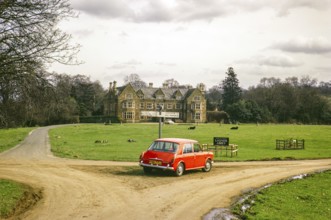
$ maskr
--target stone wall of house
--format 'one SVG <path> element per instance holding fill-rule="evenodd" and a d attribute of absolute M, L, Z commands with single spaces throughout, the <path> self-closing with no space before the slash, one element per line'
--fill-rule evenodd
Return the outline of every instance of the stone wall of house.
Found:
<path fill-rule="evenodd" d="M 166 87 L 162 88 L 153 88 L 151 83 L 147 88 L 138 89 L 140 88 L 134 88 L 131 84 L 121 87 L 116 87 L 116 82 L 110 83 L 110 87 L 107 95 L 105 99 L 105 108 L 104 115 L 117 116 L 120 121 L 127 123 L 158 121 L 155 117 L 142 116 L 142 111 L 151 112 L 157 111 L 159 105 L 163 105 L 163 111 L 168 112 L 179 112 L 179 119 L 173 119 L 173 120 L 182 122 L 193 123 L 197 123 L 206 122 L 206 102 L 204 90 L 204 87 L 179 89 L 169 88 Z"/>

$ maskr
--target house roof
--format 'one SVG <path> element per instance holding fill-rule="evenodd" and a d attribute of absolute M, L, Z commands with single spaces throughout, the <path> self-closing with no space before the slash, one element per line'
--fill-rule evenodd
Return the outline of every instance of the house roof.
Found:
<path fill-rule="evenodd" d="M 118 93 L 119 95 L 127 86 L 131 86 L 136 93 L 137 94 L 141 93 L 144 95 L 144 99 L 156 99 L 156 94 L 159 94 L 164 95 L 164 99 L 168 100 L 172 99 L 176 99 L 176 96 L 181 95 L 180 101 L 181 100 L 183 100 L 192 94 L 192 92 L 196 90 L 195 88 L 163 88 L 147 87 L 139 88 L 141 87 L 136 87 L 130 84 L 131 85 L 126 85 L 121 87 L 117 87 Z"/>

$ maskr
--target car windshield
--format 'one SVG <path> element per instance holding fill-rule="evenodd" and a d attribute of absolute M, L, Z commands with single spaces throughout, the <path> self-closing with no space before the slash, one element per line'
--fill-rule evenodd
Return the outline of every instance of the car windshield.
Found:
<path fill-rule="evenodd" d="M 177 143 L 169 142 L 160 141 L 156 141 L 154 142 L 153 142 L 149 148 L 149 150 L 158 151 L 167 152 L 171 152 L 173 153 L 177 151 L 178 145 Z"/>

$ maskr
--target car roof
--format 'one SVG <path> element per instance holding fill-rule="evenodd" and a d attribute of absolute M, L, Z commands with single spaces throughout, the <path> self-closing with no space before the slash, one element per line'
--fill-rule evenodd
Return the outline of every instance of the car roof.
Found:
<path fill-rule="evenodd" d="M 155 140 L 156 141 L 165 141 L 169 142 L 182 143 L 184 142 L 197 143 L 198 141 L 190 139 L 178 138 L 160 138 Z"/>

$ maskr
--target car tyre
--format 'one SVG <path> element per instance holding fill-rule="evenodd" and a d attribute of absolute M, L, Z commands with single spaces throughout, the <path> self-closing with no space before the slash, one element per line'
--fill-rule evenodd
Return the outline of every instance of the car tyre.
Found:
<path fill-rule="evenodd" d="M 143 167 L 143 170 L 145 174 L 151 174 L 152 172 L 152 168 L 148 167 Z"/>
<path fill-rule="evenodd" d="M 183 163 L 179 163 L 177 167 L 176 172 L 175 171 L 176 176 L 180 176 L 183 175 L 184 171 L 185 171 L 185 167 Z"/>
<path fill-rule="evenodd" d="M 210 171 L 212 167 L 212 163 L 211 160 L 208 159 L 205 164 L 205 166 L 202 170 L 205 172 L 209 172 Z"/>

